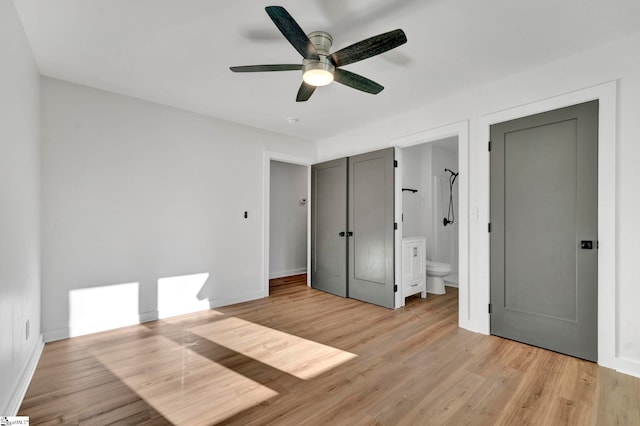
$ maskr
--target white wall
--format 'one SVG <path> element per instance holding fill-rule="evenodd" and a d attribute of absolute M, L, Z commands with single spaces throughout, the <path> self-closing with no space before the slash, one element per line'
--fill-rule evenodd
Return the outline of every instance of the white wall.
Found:
<path fill-rule="evenodd" d="M 270 241 L 269 272 L 270 278 L 274 278 L 304 273 L 307 271 L 307 208 L 308 202 L 307 186 L 308 167 L 277 161 L 270 161 Z M 303 198 L 305 202 L 301 205 Z"/>
<path fill-rule="evenodd" d="M 416 146 L 402 149 L 402 157 L 400 161 L 402 162 L 402 184 L 403 188 L 415 189 L 419 192 L 402 191 L 402 198 L 403 216 L 402 227 L 403 237 L 426 236 L 424 228 L 425 200 L 425 189 L 423 185 L 423 169 L 425 150 L 430 150 L 429 146 L 418 145 Z"/>
<path fill-rule="evenodd" d="M 40 133 L 39 73 L 12 1 L 0 0 L 0 415 L 15 415 L 25 392 L 42 347 L 40 328 Z M 26 338 L 26 321 L 30 323 L 30 337 Z"/>
<path fill-rule="evenodd" d="M 615 262 L 608 281 L 601 279 L 600 286 L 606 289 L 606 297 L 614 299 L 615 306 L 610 314 L 615 316 L 614 326 L 608 323 L 604 337 L 615 342 L 606 350 L 612 354 L 613 362 L 606 361 L 606 365 L 640 376 L 640 317 L 637 313 L 637 304 L 640 299 L 640 287 L 638 283 L 637 260 L 640 256 L 640 246 L 636 245 L 640 237 L 640 199 L 637 195 L 640 178 L 640 119 L 640 54 L 640 33 L 581 53 L 448 98 L 427 104 L 423 107 L 319 143 L 319 159 L 324 160 L 394 145 L 394 140 L 468 119 L 470 128 L 469 166 L 470 204 L 470 305 L 466 307 L 470 320 L 469 325 L 487 323 L 485 284 L 488 279 L 487 240 L 486 225 L 488 221 L 488 178 L 486 136 L 480 123 L 488 115 L 542 101 L 612 81 L 618 81 L 618 87 L 615 124 L 617 136 L 610 146 L 615 150 L 615 170 L 599 170 L 606 180 L 613 173 L 616 187 L 602 195 L 611 195 L 615 209 L 615 224 L 612 236 L 606 235 L 608 241 L 615 241 L 612 247 L 600 245 L 600 254 L 608 258 L 608 253 L 615 253 Z"/>
<path fill-rule="evenodd" d="M 269 293 L 264 285 L 263 158 L 265 151 L 280 152 L 314 160 L 316 143 L 258 130 L 131 98 L 48 78 L 42 78 L 43 267 L 42 323 L 46 341 L 163 316 L 263 297 Z M 124 299 L 131 300 L 137 293 L 137 304 L 118 303 Z M 159 305 L 168 309 L 158 312 Z M 87 321 L 95 327 L 86 328 Z"/>

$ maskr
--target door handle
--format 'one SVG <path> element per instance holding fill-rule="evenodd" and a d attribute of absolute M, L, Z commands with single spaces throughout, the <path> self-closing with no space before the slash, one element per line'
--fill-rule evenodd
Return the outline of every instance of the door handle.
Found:
<path fill-rule="evenodd" d="M 589 250 L 593 249 L 593 241 L 589 240 L 582 240 L 580 244 L 580 248 L 583 249 L 589 249 Z"/>
<path fill-rule="evenodd" d="M 338 236 L 339 235 L 341 237 L 345 237 L 345 235 L 346 235 L 344 231 L 343 232 L 339 232 Z"/>
<path fill-rule="evenodd" d="M 352 237 L 353 236 L 353 232 L 350 231 L 346 233 L 347 238 L 348 237 Z"/>

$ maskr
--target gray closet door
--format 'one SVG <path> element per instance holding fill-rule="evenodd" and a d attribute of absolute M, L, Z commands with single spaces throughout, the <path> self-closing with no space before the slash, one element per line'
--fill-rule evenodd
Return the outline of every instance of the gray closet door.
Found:
<path fill-rule="evenodd" d="M 347 296 L 347 158 L 340 159 L 312 165 L 311 189 L 312 209 L 311 238 L 311 287 L 327 292 L 343 297 Z"/>
<path fill-rule="evenodd" d="M 394 308 L 395 299 L 394 294 L 394 149 L 390 148 L 349 158 L 349 231 L 353 234 L 349 236 L 348 289 L 349 297 L 390 308 Z"/>
<path fill-rule="evenodd" d="M 597 361 L 597 142 L 598 102 L 587 103 L 502 123 L 491 126 L 490 182 L 491 232 L 490 236 L 491 334 L 515 340 L 593 361 Z"/>

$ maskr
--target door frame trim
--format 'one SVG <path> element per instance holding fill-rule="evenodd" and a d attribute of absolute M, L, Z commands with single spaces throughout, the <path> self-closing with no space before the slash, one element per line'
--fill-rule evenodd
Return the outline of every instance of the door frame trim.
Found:
<path fill-rule="evenodd" d="M 471 201 L 472 209 L 477 209 L 478 219 L 472 224 L 474 240 L 473 251 L 474 296 L 470 306 L 475 321 L 470 329 L 486 334 L 490 334 L 490 317 L 486 308 L 490 300 L 489 269 L 489 236 L 486 225 L 489 221 L 489 154 L 485 143 L 490 139 L 490 125 L 595 100 L 599 100 L 598 133 L 598 239 L 599 243 L 598 264 L 598 364 L 610 368 L 616 368 L 616 294 L 617 282 L 615 262 L 616 256 L 616 154 L 617 80 L 489 114 L 480 116 L 477 131 L 479 144 L 472 149 L 474 157 L 485 160 L 477 162 L 477 169 L 474 174 L 474 190 Z"/>
<path fill-rule="evenodd" d="M 458 186 L 458 219 L 459 226 L 458 231 L 459 235 L 458 240 L 459 262 L 458 268 L 459 278 L 459 315 L 458 322 L 460 327 L 473 330 L 472 326 L 470 294 L 470 253 L 469 202 L 470 196 L 469 185 L 470 181 L 469 156 L 469 120 L 465 120 L 405 136 L 391 141 L 396 148 L 405 148 L 416 145 L 432 142 L 454 136 L 458 136 L 458 167 L 459 171 Z M 402 208 L 402 160 L 396 170 L 395 206 L 396 221 L 399 225 L 395 237 L 395 267 L 396 281 L 400 290 L 396 293 L 396 307 L 403 306 L 402 299 L 401 272 Z"/>
<path fill-rule="evenodd" d="M 307 273 L 310 269 L 311 263 L 311 202 L 310 198 L 311 184 L 311 165 L 314 161 L 307 158 L 294 156 L 265 150 L 263 154 L 263 239 L 262 250 L 263 254 L 262 259 L 262 287 L 261 289 L 262 297 L 269 297 L 269 291 L 270 237 L 270 165 L 271 161 L 278 161 L 307 167 L 307 261 Z M 310 274 L 307 274 L 307 286 L 310 286 Z"/>

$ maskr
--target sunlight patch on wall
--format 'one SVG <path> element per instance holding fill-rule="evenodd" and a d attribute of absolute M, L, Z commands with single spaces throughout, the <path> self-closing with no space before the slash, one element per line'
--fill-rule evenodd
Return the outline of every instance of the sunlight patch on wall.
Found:
<path fill-rule="evenodd" d="M 317 376 L 357 357 L 355 354 L 263 326 L 234 317 L 230 317 L 191 329 L 190 331 L 218 344 L 299 378 L 307 380 Z"/>
<path fill-rule="evenodd" d="M 278 395 L 275 391 L 212 361 L 162 336 L 150 335 L 133 344 L 126 342 L 89 350 L 100 362 L 170 422 L 177 425 L 206 424 L 215 424 Z"/>
<path fill-rule="evenodd" d="M 102 286 L 71 290 L 69 294 L 69 336 L 73 337 L 127 326 L 139 323 L 139 307 L 138 303 L 139 283 L 133 282 L 120 284 Z"/>
<path fill-rule="evenodd" d="M 162 278 L 158 280 L 157 289 L 157 294 L 158 312 L 159 318 L 165 318 L 209 309 L 209 292 L 206 285 L 210 275 L 209 273 L 200 273 L 187 275 Z"/>

